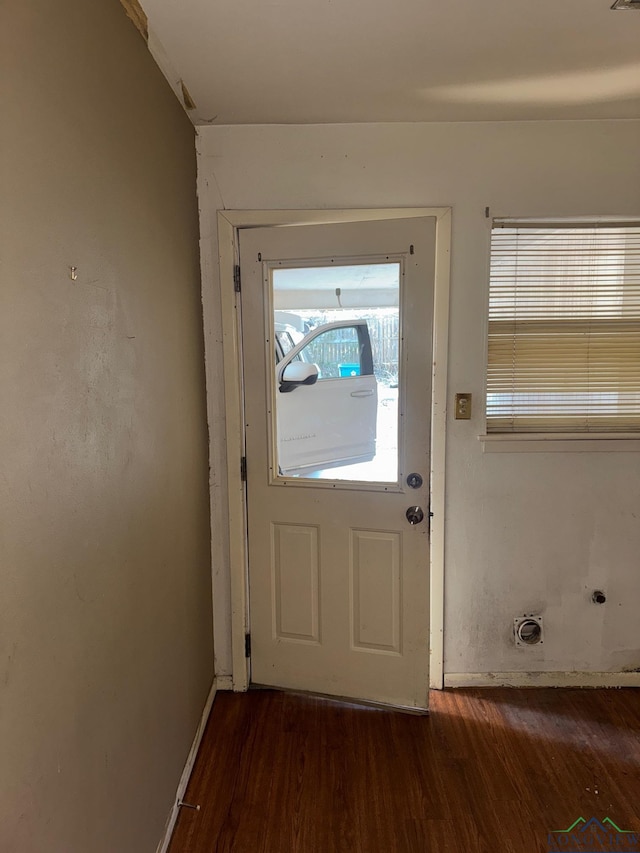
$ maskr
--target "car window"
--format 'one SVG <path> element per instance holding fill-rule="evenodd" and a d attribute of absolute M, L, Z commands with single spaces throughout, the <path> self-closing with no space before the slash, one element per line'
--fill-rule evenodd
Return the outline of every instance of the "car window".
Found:
<path fill-rule="evenodd" d="M 295 340 L 292 334 L 287 330 L 275 332 L 276 344 L 275 350 L 276 360 L 276 364 L 281 360 L 300 342 Z M 302 360 L 300 354 L 297 354 L 291 361 L 298 361 Z M 298 335 L 301 340 L 303 335 Z"/>
<path fill-rule="evenodd" d="M 276 338 L 280 348 L 283 357 L 287 355 L 295 346 L 293 339 L 291 335 L 288 331 L 281 331 L 276 333 Z"/>
<path fill-rule="evenodd" d="M 355 325 L 347 327 L 333 328 L 319 334 L 310 341 L 301 351 L 303 361 L 317 365 L 319 372 L 318 379 L 348 378 L 373 373 L 368 331 L 365 325 Z"/>

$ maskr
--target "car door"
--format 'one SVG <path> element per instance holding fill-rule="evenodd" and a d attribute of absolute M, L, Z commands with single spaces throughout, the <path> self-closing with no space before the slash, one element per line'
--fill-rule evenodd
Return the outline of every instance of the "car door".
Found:
<path fill-rule="evenodd" d="M 322 325 L 309 333 L 277 366 L 276 400 L 279 467 L 282 474 L 297 475 L 370 461 L 375 457 L 378 396 L 367 320 L 345 320 Z M 316 381 L 308 385 L 308 379 L 299 382 L 287 380 L 287 368 L 299 361 L 317 367 Z"/>

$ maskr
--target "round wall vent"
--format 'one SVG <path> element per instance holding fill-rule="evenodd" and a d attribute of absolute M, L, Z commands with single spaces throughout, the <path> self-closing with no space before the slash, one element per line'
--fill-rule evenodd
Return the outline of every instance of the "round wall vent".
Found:
<path fill-rule="evenodd" d="M 543 642 L 542 617 L 536 616 L 525 616 L 514 618 L 514 629 L 516 645 L 527 646 L 535 645 Z"/>

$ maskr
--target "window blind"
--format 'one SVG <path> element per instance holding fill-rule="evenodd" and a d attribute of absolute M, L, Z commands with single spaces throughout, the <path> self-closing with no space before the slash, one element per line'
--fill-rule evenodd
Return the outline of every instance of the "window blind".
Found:
<path fill-rule="evenodd" d="M 503 220 L 494 222 L 491 244 L 487 387 L 487 432 L 494 433 L 640 432 L 640 223 L 584 224 L 532 223 Z"/>

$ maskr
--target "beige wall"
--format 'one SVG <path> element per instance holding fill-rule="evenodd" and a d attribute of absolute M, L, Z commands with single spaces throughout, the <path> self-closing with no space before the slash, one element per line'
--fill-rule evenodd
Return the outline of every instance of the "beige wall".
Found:
<path fill-rule="evenodd" d="M 488 205 L 492 216 L 640 216 L 640 122 L 633 121 L 550 122 L 203 127 L 198 137 L 205 308 L 209 317 L 208 360 L 211 383 L 210 418 L 217 435 L 222 428 L 217 367 L 219 363 L 215 208 L 242 209 L 349 208 L 452 205 L 453 213 L 451 303 L 449 350 L 449 404 L 457 391 L 471 391 L 475 397 L 471 421 L 453 421 L 450 404 L 447 431 L 445 542 L 445 673 L 588 671 L 620 671 L 640 667 L 638 555 L 640 548 L 640 454 L 636 443 L 625 451 L 483 453 L 485 368 L 490 220 L 484 217 Z M 229 587 L 222 557 L 215 575 L 217 672 L 229 668 Z M 526 612 L 538 612 L 544 615 L 545 643 L 534 648 L 516 648 L 513 641 L 513 617 Z M 222 556 L 225 518 L 214 506 L 215 536 Z M 606 606 L 596 607 L 589 601 L 593 588 L 605 588 L 609 597 Z"/>
<path fill-rule="evenodd" d="M 159 842 L 212 679 L 212 649 L 207 454 L 193 129 L 117 0 L 41 0 L 2 5 L 3 108 L 1 126 L 0 473 L 0 850 L 11 853 L 152 853 Z M 77 282 L 69 279 L 69 265 L 77 266 Z"/>

